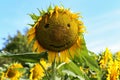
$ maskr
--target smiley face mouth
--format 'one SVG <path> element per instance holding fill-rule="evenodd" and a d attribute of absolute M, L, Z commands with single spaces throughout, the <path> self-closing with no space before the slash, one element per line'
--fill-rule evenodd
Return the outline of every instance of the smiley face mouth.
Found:
<path fill-rule="evenodd" d="M 60 45 L 55 45 L 51 44 L 50 46 L 55 48 L 59 48 L 68 47 L 71 42 L 70 41 L 68 42 L 64 43 L 66 44 Z"/>

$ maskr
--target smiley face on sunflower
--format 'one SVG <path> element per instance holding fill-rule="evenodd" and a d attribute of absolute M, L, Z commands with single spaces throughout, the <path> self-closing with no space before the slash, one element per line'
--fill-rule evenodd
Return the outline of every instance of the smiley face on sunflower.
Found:
<path fill-rule="evenodd" d="M 68 9 L 66 9 L 62 7 L 55 6 L 54 8 L 49 7 L 48 11 L 41 11 L 41 15 L 39 16 L 38 17 L 35 23 L 32 28 L 28 31 L 28 43 L 29 43 L 34 40 L 33 49 L 33 51 L 42 52 L 47 51 L 48 53 L 48 60 L 49 62 L 53 62 L 55 59 L 58 62 L 64 61 L 68 58 L 74 58 L 75 55 L 77 55 L 77 53 L 75 53 L 76 49 L 81 47 L 82 40 L 83 38 L 78 35 L 84 33 L 85 27 L 82 21 L 78 19 L 80 18 L 80 17 L 78 13 L 73 13 Z"/>

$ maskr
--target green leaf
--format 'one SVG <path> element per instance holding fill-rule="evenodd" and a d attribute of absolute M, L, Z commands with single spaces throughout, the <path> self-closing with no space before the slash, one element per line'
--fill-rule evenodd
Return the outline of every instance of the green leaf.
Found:
<path fill-rule="evenodd" d="M 81 59 L 78 61 L 85 61 L 83 62 L 87 64 L 86 65 L 90 67 L 90 68 L 94 70 L 95 69 L 99 69 L 99 68 L 96 58 L 95 60 L 95 56 L 92 55 L 95 54 L 89 51 L 88 50 L 86 46 L 85 40 L 83 35 L 82 34 L 78 35 L 82 38 L 81 44 L 82 44 L 80 49 L 79 47 L 76 51 L 79 55 L 78 59 Z M 77 56 L 76 55 L 76 57 L 77 57 Z"/>
<path fill-rule="evenodd" d="M 72 76 L 74 79 L 75 80 L 78 79 L 76 80 L 80 79 L 78 80 L 85 80 L 85 79 L 78 75 L 77 75 L 71 71 L 69 70 L 63 70 L 62 72 L 68 75 L 67 77 Z M 76 79 L 75 79 L 75 78 L 76 78 Z"/>
<path fill-rule="evenodd" d="M 89 80 L 88 76 L 81 71 L 80 69 L 75 63 L 71 62 L 68 64 L 66 64 L 68 69 L 70 70 L 81 77 L 85 78 L 85 80 Z"/>
<path fill-rule="evenodd" d="M 39 62 L 41 58 L 47 59 L 47 54 L 48 53 L 44 52 L 39 54 L 37 53 L 25 53 L 13 54 L 9 53 L 5 54 L 6 53 L 0 53 L 0 57 L 8 58 L 12 58 L 18 61 L 25 62 L 34 62 L 32 63 L 36 62 Z"/>
<path fill-rule="evenodd" d="M 85 39 L 84 41 L 84 36 L 82 34 L 78 35 L 82 38 L 81 44 L 82 44 L 80 49 L 79 47 L 76 51 L 76 53 L 78 53 L 77 57 L 76 55 L 75 58 L 75 62 L 77 63 L 81 63 L 79 64 L 84 67 L 86 66 L 89 67 L 89 68 L 97 73 L 98 80 L 100 80 L 101 71 L 97 61 L 95 58 L 95 57 L 94 53 L 93 53 L 89 51 L 88 50 L 86 46 Z M 76 62 L 76 61 L 77 61 L 78 62 Z"/>
<path fill-rule="evenodd" d="M 66 71 L 68 70 L 67 74 L 69 75 L 69 74 L 74 77 L 76 76 L 77 77 L 84 80 L 85 78 L 85 80 L 89 80 L 88 76 L 82 72 L 78 66 L 74 63 L 72 61 L 68 63 L 64 63 L 63 65 L 63 62 L 61 66 L 61 63 L 58 69 L 58 71 L 67 72 Z M 60 72 L 60 73 L 61 73 L 62 72 Z M 72 72 L 72 73 L 71 74 L 71 72 Z"/>

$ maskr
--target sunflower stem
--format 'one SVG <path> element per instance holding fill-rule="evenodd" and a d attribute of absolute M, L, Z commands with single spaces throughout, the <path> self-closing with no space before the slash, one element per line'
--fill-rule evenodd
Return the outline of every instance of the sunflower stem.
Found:
<path fill-rule="evenodd" d="M 50 80 L 55 80 L 56 70 L 56 61 L 55 58 L 52 64 L 52 71 L 53 75 L 52 73 L 52 79 Z"/>

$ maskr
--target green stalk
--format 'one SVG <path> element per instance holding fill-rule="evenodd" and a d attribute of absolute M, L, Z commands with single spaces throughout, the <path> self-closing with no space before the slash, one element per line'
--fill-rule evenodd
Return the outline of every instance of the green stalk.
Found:
<path fill-rule="evenodd" d="M 54 58 L 54 62 L 52 64 L 52 71 L 51 80 L 55 80 L 56 70 L 56 60 Z"/>

